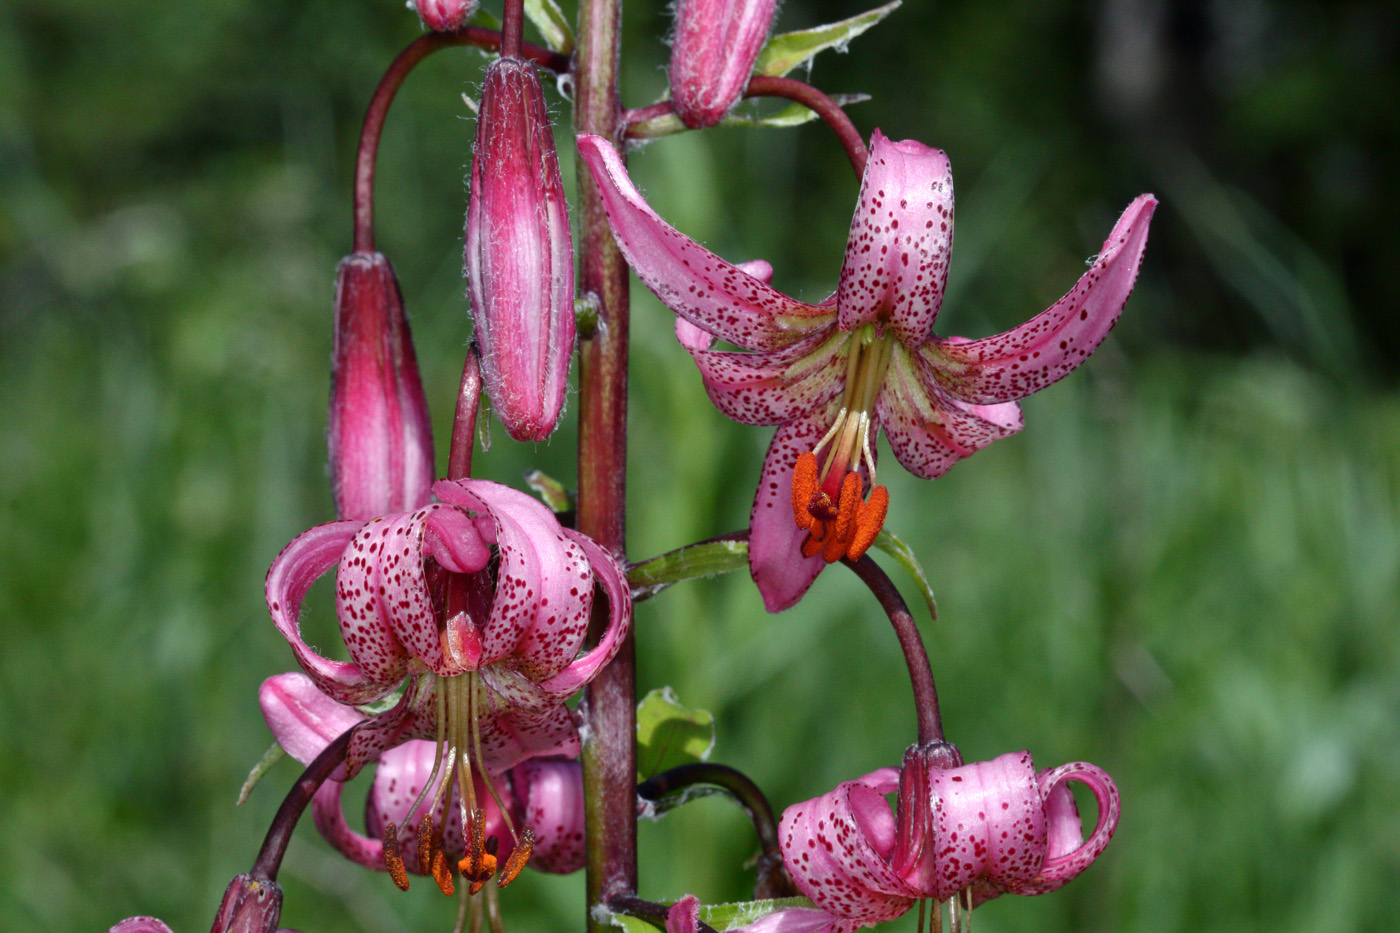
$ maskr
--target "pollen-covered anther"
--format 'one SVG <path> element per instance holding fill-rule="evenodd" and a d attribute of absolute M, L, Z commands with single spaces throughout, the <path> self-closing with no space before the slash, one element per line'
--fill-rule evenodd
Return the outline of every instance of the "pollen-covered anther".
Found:
<path fill-rule="evenodd" d="M 418 837 L 419 843 L 418 853 L 420 870 L 433 878 L 445 895 L 451 896 L 455 891 L 450 864 L 438 835 L 433 830 L 431 817 L 425 814 L 420 824 Z"/>
<path fill-rule="evenodd" d="M 458 866 L 463 877 L 469 884 L 469 893 L 476 894 L 495 873 L 497 865 L 496 854 L 499 842 L 495 836 L 484 838 L 485 814 L 478 808 L 469 813 L 467 851 L 465 857 L 459 861 Z"/>
<path fill-rule="evenodd" d="M 382 839 L 383 856 L 386 867 L 396 886 L 402 891 L 407 891 L 410 886 L 405 865 L 399 851 L 397 832 L 397 825 L 390 823 L 385 827 Z"/>
<path fill-rule="evenodd" d="M 833 503 L 820 489 L 812 497 L 814 504 L 810 511 L 811 523 L 799 549 L 803 556 L 809 558 L 819 555 L 829 564 L 844 559 L 857 560 L 867 551 L 882 528 L 888 512 L 889 495 L 885 487 L 879 486 L 872 491 L 868 501 L 862 501 L 863 481 L 857 471 L 849 471 L 843 480 L 837 501 Z M 818 496 L 824 498 L 826 507 L 819 515 L 815 502 Z"/>
<path fill-rule="evenodd" d="M 503 867 L 497 882 L 499 887 L 504 888 L 514 881 L 526 865 L 532 852 L 535 841 L 533 830 L 527 826 L 522 831 L 513 851 Z"/>
<path fill-rule="evenodd" d="M 869 500 L 861 504 L 856 520 L 854 533 L 845 555 L 852 561 L 860 559 L 871 545 L 882 528 L 888 512 L 889 494 L 886 487 L 878 486 L 871 493 Z"/>
<path fill-rule="evenodd" d="M 801 530 L 811 529 L 814 519 L 810 506 L 814 496 L 818 494 L 819 470 L 815 455 L 811 452 L 804 452 L 799 456 L 794 469 L 792 483 L 792 505 L 796 524 Z"/>

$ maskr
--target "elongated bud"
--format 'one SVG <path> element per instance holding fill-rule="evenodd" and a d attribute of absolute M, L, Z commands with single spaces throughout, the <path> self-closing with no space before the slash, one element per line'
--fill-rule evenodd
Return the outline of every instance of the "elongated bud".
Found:
<path fill-rule="evenodd" d="M 767 37 L 776 6 L 776 0 L 678 0 L 670 69 L 671 94 L 676 112 L 684 123 L 691 128 L 702 128 L 716 124 L 742 96 L 757 58 Z"/>
<path fill-rule="evenodd" d="M 282 898 L 280 886 L 273 882 L 254 880 L 249 874 L 240 874 L 233 879 L 227 889 L 211 929 L 211 933 L 274 933 L 278 928 Z"/>
<path fill-rule="evenodd" d="M 477 6 L 476 0 L 414 0 L 411 4 L 416 10 L 424 27 L 433 31 L 448 32 L 458 29 L 465 25 L 474 12 Z"/>
<path fill-rule="evenodd" d="M 544 440 L 553 432 L 562 411 L 575 336 L 573 251 L 566 204 L 551 127 L 535 66 L 516 59 L 502 58 L 488 66 L 481 96 L 473 158 L 465 240 L 465 266 L 486 391 L 507 432 L 516 440 Z"/>
<path fill-rule="evenodd" d="M 336 506 L 341 518 L 363 520 L 415 509 L 427 502 L 434 471 L 431 431 L 424 394 L 398 285 L 388 259 L 377 253 L 354 253 L 342 261 L 338 273 L 335 308 L 335 328 L 328 442 Z"/>

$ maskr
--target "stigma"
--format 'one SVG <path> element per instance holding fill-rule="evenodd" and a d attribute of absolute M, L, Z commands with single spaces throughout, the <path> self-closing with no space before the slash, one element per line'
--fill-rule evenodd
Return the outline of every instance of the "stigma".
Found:
<path fill-rule="evenodd" d="M 872 325 L 866 325 L 850 336 L 845 383 L 840 409 L 830 429 L 812 450 L 800 454 L 794 469 L 792 484 L 792 504 L 795 524 L 807 533 L 801 544 L 801 553 L 808 558 L 819 555 L 828 563 L 859 559 L 875 540 L 887 516 L 889 498 L 887 488 L 877 485 L 874 455 L 871 449 L 874 405 L 884 381 L 893 348 L 893 337 L 876 336 Z M 871 490 L 867 499 L 860 468 L 863 464 L 869 473 Z"/>

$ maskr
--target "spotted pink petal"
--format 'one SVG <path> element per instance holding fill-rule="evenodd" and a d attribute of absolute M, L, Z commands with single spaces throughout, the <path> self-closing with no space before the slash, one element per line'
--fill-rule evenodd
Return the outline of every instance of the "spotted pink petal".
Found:
<path fill-rule="evenodd" d="M 259 690 L 259 702 L 264 719 L 278 744 L 296 760 L 304 765 L 309 764 L 329 743 L 366 717 L 354 708 L 337 702 L 321 692 L 311 678 L 301 673 L 286 673 L 266 678 Z"/>
<path fill-rule="evenodd" d="M 886 319 L 901 343 L 915 349 L 929 338 L 943 298 L 952 241 L 953 188 L 950 164 L 945 153 L 912 140 L 890 141 L 876 129 L 852 222 L 837 292 L 840 328 L 845 331 Z"/>
<path fill-rule="evenodd" d="M 748 425 L 778 425 L 810 413 L 841 393 L 845 382 L 847 336 L 831 326 L 815 332 L 782 349 L 764 352 L 722 351 L 687 347 L 699 368 L 709 397 L 719 410 L 732 420 Z"/>
<path fill-rule="evenodd" d="M 941 476 L 960 460 L 998 439 L 1016 433 L 1024 424 L 1016 402 L 993 405 L 969 404 L 951 396 L 935 381 L 928 376 L 929 368 L 922 354 L 909 353 L 902 347 L 895 347 L 884 386 L 877 398 L 875 413 L 890 442 L 895 458 L 910 472 L 927 480 Z"/>
<path fill-rule="evenodd" d="M 620 157 L 607 141 L 598 136 L 580 135 L 577 148 L 599 188 L 607 217 L 623 254 L 642 282 L 673 312 L 720 338 L 748 350 L 771 350 L 788 344 L 804 333 L 827 322 L 830 312 L 793 300 L 722 259 L 665 223 L 646 203 L 631 182 Z"/>
<path fill-rule="evenodd" d="M 930 359 L 936 363 L 936 378 L 955 396 L 971 403 L 988 404 L 1018 400 L 1050 385 L 1077 368 L 1102 341 L 1115 324 L 1135 284 L 1147 239 L 1150 222 L 1158 201 L 1146 193 L 1134 200 L 1120 217 L 1092 265 L 1069 293 L 1033 319 L 1005 333 L 967 342 L 935 341 Z"/>
<path fill-rule="evenodd" d="M 1092 764 L 1077 762 L 1044 771 L 1037 776 L 1038 791 L 1045 799 L 1045 812 L 1050 825 L 1048 854 L 1036 878 L 1010 888 L 1015 894 L 1038 894 L 1056 890 L 1078 875 L 1103 852 L 1116 829 L 1120 814 L 1120 799 L 1116 786 L 1107 773 Z M 1079 781 L 1090 788 L 1098 807 L 1098 820 L 1094 832 L 1079 845 L 1082 831 L 1076 807 L 1066 785 L 1070 781 Z"/>
<path fill-rule="evenodd" d="M 546 873 L 567 874 L 583 869 L 586 858 L 582 770 L 579 762 L 560 758 L 526 760 L 510 772 L 510 783 L 522 812 L 523 822 L 533 830 L 536 842 L 528 865 Z"/>
<path fill-rule="evenodd" d="M 110 927 L 108 933 L 172 933 L 170 927 L 162 921 L 154 917 L 146 916 L 139 916 L 125 919 Z"/>
<path fill-rule="evenodd" d="M 603 633 L 596 646 L 540 686 L 545 693 L 560 699 L 570 696 L 592 680 L 597 674 L 619 651 L 629 631 L 632 617 L 632 602 L 624 571 L 613 556 L 590 538 L 571 529 L 564 529 L 564 534 L 582 549 L 597 581 L 601 585 L 608 600 L 609 618 Z"/>
<path fill-rule="evenodd" d="M 372 702 L 385 696 L 393 686 L 366 675 L 359 664 L 333 661 L 323 657 L 308 646 L 302 638 L 298 618 L 303 600 L 312 583 L 338 562 L 345 549 L 364 523 L 357 521 L 341 521 L 315 527 L 294 539 L 275 559 L 268 572 L 265 584 L 266 601 L 274 624 L 290 645 L 299 664 L 323 692 L 342 703 L 357 704 Z"/>
<path fill-rule="evenodd" d="M 780 821 L 779 840 L 785 864 L 799 890 L 820 909 L 840 918 L 853 928 L 890 920 L 905 914 L 922 892 L 899 877 L 890 866 L 896 835 L 895 818 L 884 795 L 893 792 L 898 786 L 898 771 L 887 767 L 855 781 L 844 782 L 826 795 L 787 808 Z"/>
<path fill-rule="evenodd" d="M 929 769 L 927 790 L 933 802 L 933 872 L 927 890 L 936 900 L 945 900 L 980 878 L 1000 887 L 1010 887 L 1035 877 L 1046 852 L 1046 823 L 1031 757 L 1028 752 L 1005 754 L 991 761 L 975 763 L 951 769 Z"/>
<path fill-rule="evenodd" d="M 586 635 L 592 600 L 592 580 L 585 552 L 567 536 L 551 512 L 536 499 L 509 487 L 483 480 L 443 481 L 434 485 L 434 493 L 446 503 L 478 513 L 491 521 L 490 537 L 497 546 L 500 561 L 490 614 L 481 629 L 482 665 L 489 665 L 509 657 L 513 668 L 532 680 L 542 680 L 554 675 L 574 661 Z"/>
<path fill-rule="evenodd" d="M 532 713 L 521 709 L 497 708 L 480 720 L 485 769 L 492 775 L 502 773 L 528 759 L 547 756 L 578 757 L 581 748 L 577 727 L 569 710 L 562 703 L 549 708 L 545 713 Z"/>
<path fill-rule="evenodd" d="M 436 736 L 436 713 L 433 691 L 423 692 L 422 677 L 410 677 L 398 702 L 391 708 L 365 721 L 356 731 L 347 749 L 345 765 L 332 776 L 336 780 L 349 780 L 366 766 L 375 762 L 387 751 L 411 739 L 430 739 Z"/>
<path fill-rule="evenodd" d="M 351 655 L 370 678 L 384 685 L 397 685 L 406 674 L 409 657 L 414 657 L 441 673 L 442 653 L 432 603 L 422 565 L 422 539 L 425 518 L 441 506 L 431 505 L 414 512 L 388 516 L 367 523 L 345 549 L 336 575 L 336 610 L 343 641 Z"/>
<path fill-rule="evenodd" d="M 769 612 L 778 612 L 796 604 L 826 564 L 821 557 L 803 558 L 799 547 L 806 533 L 795 524 L 791 502 L 792 473 L 800 453 L 811 450 L 826 432 L 831 419 L 816 415 L 787 423 L 778 428 L 767 450 L 750 518 L 749 563 L 751 574 Z"/>

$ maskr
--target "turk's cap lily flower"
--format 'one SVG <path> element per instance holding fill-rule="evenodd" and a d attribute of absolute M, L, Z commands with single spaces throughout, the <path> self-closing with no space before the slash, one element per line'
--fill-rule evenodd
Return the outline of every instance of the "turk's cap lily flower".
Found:
<path fill-rule="evenodd" d="M 1118 790 L 1104 771 L 1084 762 L 1036 772 L 1028 752 L 1005 754 L 991 761 L 946 768 L 932 766 L 913 749 L 902 770 L 886 768 L 841 784 L 824 796 L 787 808 L 780 822 L 780 847 L 796 886 L 820 908 L 841 919 L 838 930 L 851 930 L 899 917 L 922 897 L 941 902 L 960 896 L 970 907 L 1006 893 L 1033 895 L 1056 890 L 1083 871 L 1104 850 L 1118 822 Z M 1086 841 L 1068 782 L 1081 781 L 1091 790 L 1098 806 L 1098 824 Z M 899 791 L 899 813 L 892 812 L 885 795 Z"/>
<path fill-rule="evenodd" d="M 273 882 L 253 879 L 249 874 L 240 874 L 231 881 L 225 893 L 212 927 L 212 933 L 296 933 L 278 927 L 283 896 L 280 886 Z M 109 933 L 171 933 L 170 927 L 155 917 L 143 916 L 123 920 L 110 928 Z"/>
<path fill-rule="evenodd" d="M 400 290 L 389 261 L 381 253 L 356 252 L 342 261 L 337 276 L 333 360 L 328 439 L 332 479 L 338 514 L 344 519 L 362 520 L 419 507 L 427 502 L 434 471 L 431 426 Z"/>
<path fill-rule="evenodd" d="M 730 110 L 743 94 L 758 56 L 767 38 L 776 7 L 776 0 L 678 0 L 675 13 L 675 25 L 669 77 L 674 110 L 687 127 L 698 129 L 714 125 Z"/>
<path fill-rule="evenodd" d="M 416 10 L 424 27 L 430 30 L 440 32 L 448 32 L 456 30 L 464 26 L 475 11 L 477 6 L 476 0 L 410 0 L 410 5 Z"/>
<path fill-rule="evenodd" d="M 455 865 L 468 856 L 470 841 L 460 821 L 443 817 L 461 812 L 461 786 L 444 785 L 437 746 L 428 741 L 410 740 L 380 755 L 365 806 L 365 836 L 349 828 L 341 806 L 343 782 L 330 780 L 319 789 L 313 801 L 313 820 L 320 834 L 349 860 L 373 870 L 386 871 L 386 832 L 393 832 L 393 844 L 399 853 L 419 852 L 419 859 L 401 855 L 405 872 L 437 876 L 431 863 L 439 850 Z M 511 863 L 518 826 L 530 832 L 529 866 L 549 873 L 570 873 L 584 867 L 582 771 L 578 762 L 561 758 L 532 759 L 515 767 L 492 789 L 480 773 L 473 777 L 483 843 L 495 838 L 493 857 L 501 866 Z M 289 673 L 268 678 L 258 693 L 263 715 L 278 744 L 297 760 L 307 764 L 344 730 L 366 720 L 365 714 L 322 695 L 305 674 Z M 430 830 L 427 858 L 419 847 L 423 840 L 425 819 Z"/>
<path fill-rule="evenodd" d="M 1112 328 L 1136 281 L 1156 200 L 1143 194 L 1126 208 L 1088 270 L 1065 296 L 1029 321 L 1005 333 L 976 340 L 936 337 L 932 330 L 942 302 L 952 240 L 953 194 L 950 164 L 945 153 L 911 140 L 894 142 L 875 131 L 835 295 L 814 305 L 788 297 L 743 268 L 725 261 L 665 223 L 642 199 L 613 148 L 601 137 L 580 136 L 578 148 L 598 184 L 609 222 L 625 258 L 643 283 L 688 326 L 677 334 L 698 365 L 709 397 L 724 415 L 741 423 L 778 427 L 766 455 L 751 515 L 750 567 L 770 612 L 796 603 L 826 563 L 859 557 L 883 524 L 889 500 L 876 481 L 875 441 L 883 429 L 897 460 L 916 476 L 935 479 L 961 459 L 1023 427 L 1018 400 L 1073 372 Z M 698 332 L 733 344 L 738 350 L 714 350 Z"/>
<path fill-rule="evenodd" d="M 481 95 L 473 156 L 465 239 L 465 265 L 477 341 L 481 351 L 484 385 L 493 406 L 512 439 L 542 441 L 552 433 L 562 412 L 575 335 L 573 252 L 567 206 L 549 118 L 535 65 L 515 58 L 500 58 L 488 67 Z"/>

